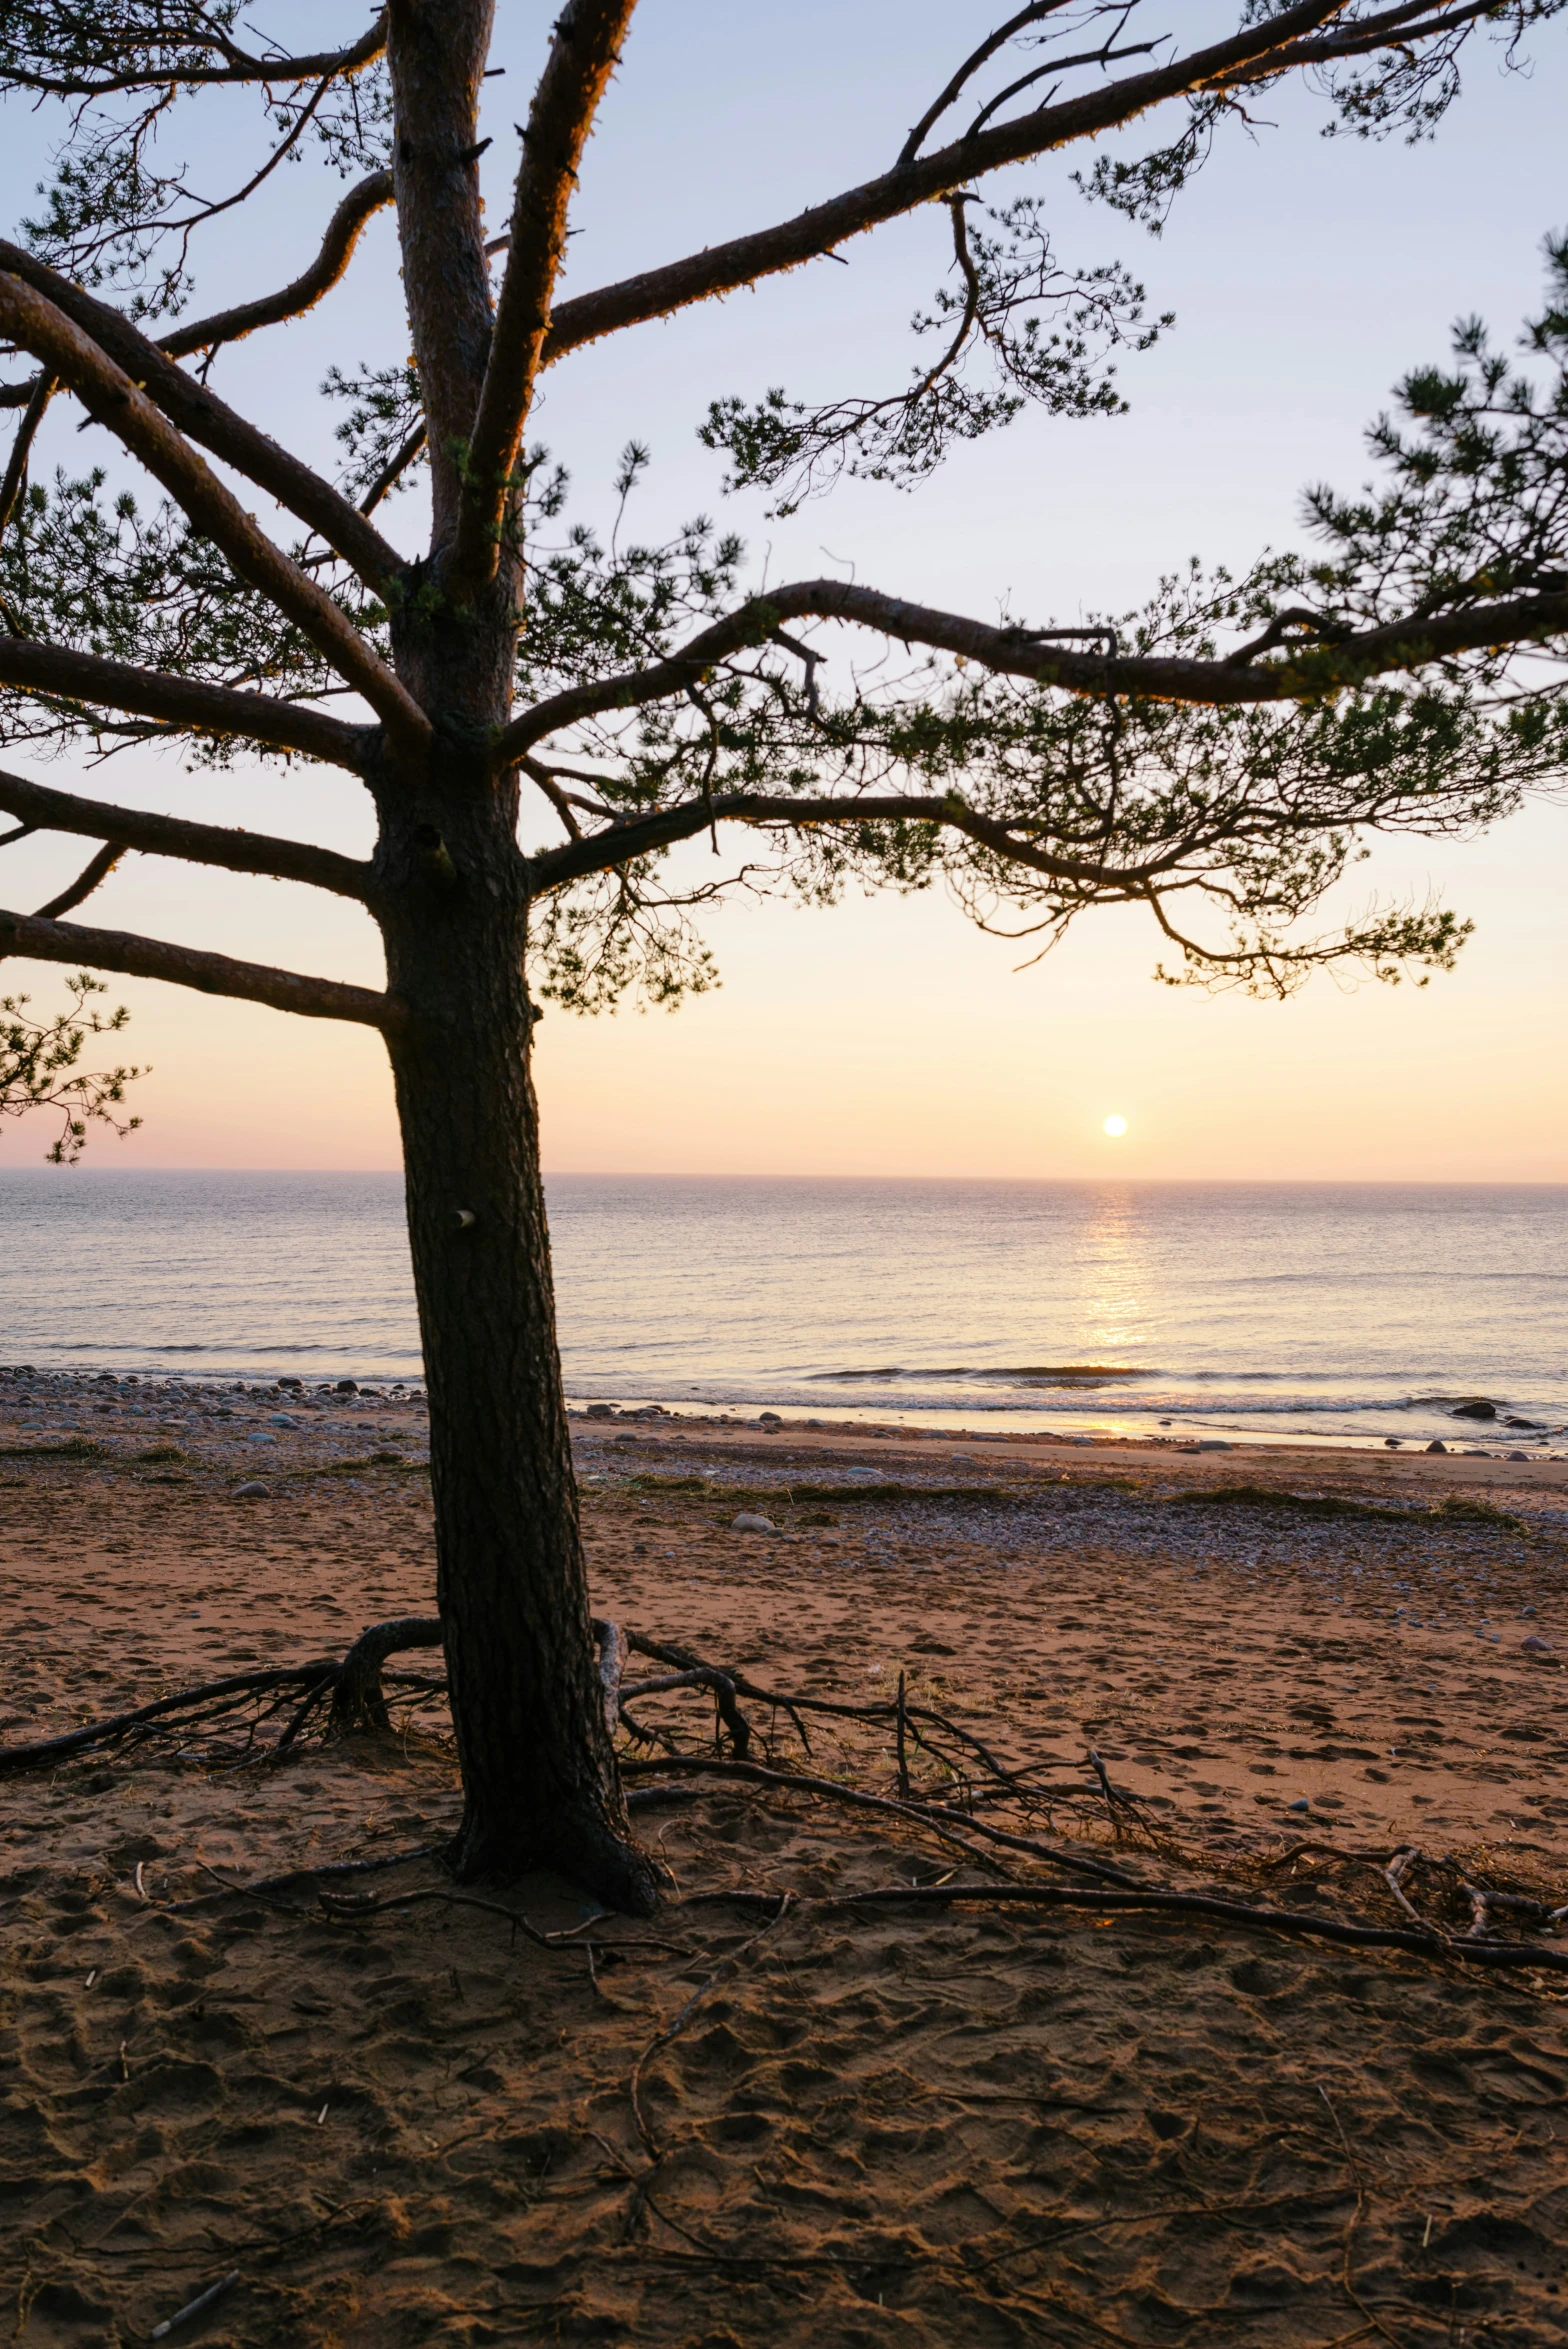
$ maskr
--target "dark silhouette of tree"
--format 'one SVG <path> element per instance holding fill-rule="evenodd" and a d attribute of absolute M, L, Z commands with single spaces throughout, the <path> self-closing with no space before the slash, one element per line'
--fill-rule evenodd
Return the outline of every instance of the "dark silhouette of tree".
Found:
<path fill-rule="evenodd" d="M 396 0 L 346 46 L 287 56 L 247 31 L 236 0 L 16 0 L 0 20 L 0 79 L 20 107 L 55 106 L 65 131 L 39 214 L 0 248 L 0 311 L 17 432 L 0 496 L 0 709 L 13 744 L 185 743 L 197 758 L 310 760 L 364 785 L 379 822 L 371 858 L 121 808 L 8 774 L 0 810 L 101 844 L 71 900 L 127 849 L 306 883 L 368 907 L 386 944 L 382 992 L 64 921 L 67 904 L 0 916 L 5 952 L 159 979 L 381 1031 L 395 1078 L 431 1413 L 439 1591 L 466 1808 L 451 1860 L 460 1874 L 555 1864 L 614 1903 L 646 1907 L 657 1887 L 619 1795 L 591 1631 L 556 1343 L 529 1050 L 537 993 L 589 1009 L 632 987 L 666 1000 L 707 977 L 692 909 L 715 891 L 670 879 L 667 852 L 691 837 L 746 837 L 775 884 L 825 902 L 854 880 L 912 889 L 942 878 L 979 920 L 1047 943 L 1090 906 L 1147 907 L 1183 976 L 1282 990 L 1315 965 L 1349 960 L 1385 976 L 1449 965 L 1464 928 L 1444 910 L 1375 909 L 1330 936 L 1300 926 L 1372 830 L 1455 831 L 1493 819 L 1562 764 L 1564 717 L 1555 686 L 1568 609 L 1563 517 L 1567 248 L 1552 249 L 1553 295 L 1519 367 L 1464 328 L 1452 372 L 1412 375 L 1375 437 L 1383 484 L 1357 501 L 1315 495 L 1316 555 L 1167 579 L 1140 612 L 1072 627 L 985 623 L 834 578 L 747 588 L 740 545 L 703 524 L 650 546 L 562 522 L 565 484 L 526 438 L 539 383 L 585 346 L 819 258 L 923 208 L 942 234 L 946 280 L 915 327 L 921 355 L 905 386 L 812 407 L 787 393 L 714 398 L 701 429 L 732 475 L 791 506 L 846 472 L 905 483 L 1033 403 L 1070 417 L 1116 408 L 1110 357 L 1162 330 L 1125 271 L 1066 267 L 1039 203 L 987 204 L 988 175 L 1153 117 L 1154 143 L 1140 161 L 1093 159 L 1085 193 L 1156 224 L 1217 137 L 1285 77 L 1311 81 L 1341 129 L 1426 135 L 1453 98 L 1467 45 L 1496 41 L 1508 60 L 1564 0 L 1248 0 L 1225 37 L 1189 46 L 1144 0 L 1036 0 L 974 47 L 878 175 L 768 227 L 727 236 L 619 283 L 560 294 L 570 200 L 635 0 L 564 0 L 514 149 L 479 125 L 493 29 L 490 0 Z M 345 470 L 331 481 L 220 394 L 232 346 L 323 301 L 344 274 L 365 221 L 395 207 L 412 361 L 333 371 Z M 315 144 L 354 183 L 326 226 L 318 256 L 274 296 L 190 320 L 192 251 L 286 159 Z M 152 507 L 93 472 L 28 481 L 36 430 L 52 400 L 71 401 L 162 494 Z M 179 123 L 195 103 L 255 96 L 258 146 L 225 193 L 200 195 L 179 154 Z M 430 504 L 425 551 L 405 556 L 376 517 L 421 472 Z M 486 238 L 481 171 L 513 174 L 506 233 Z M 517 834 L 525 800 L 556 836 L 526 853 Z M 619 484 L 624 501 L 646 459 L 632 443 Z"/>

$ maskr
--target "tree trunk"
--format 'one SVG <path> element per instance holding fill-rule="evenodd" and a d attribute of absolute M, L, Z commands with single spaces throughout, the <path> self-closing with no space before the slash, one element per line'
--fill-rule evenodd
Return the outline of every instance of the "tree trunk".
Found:
<path fill-rule="evenodd" d="M 553 1867 L 616 1907 L 645 1914 L 657 1897 L 657 1870 L 633 1840 L 618 1782 L 593 1639 L 557 1341 L 529 1041 L 533 1017 L 525 985 L 526 867 L 515 845 L 515 797 L 457 761 L 418 808 L 399 795 L 383 804 L 381 917 L 391 986 L 415 1015 L 391 1048 L 405 1160 L 408 1222 L 430 1405 L 439 1600 L 465 1808 L 451 1862 L 461 1878 Z"/>

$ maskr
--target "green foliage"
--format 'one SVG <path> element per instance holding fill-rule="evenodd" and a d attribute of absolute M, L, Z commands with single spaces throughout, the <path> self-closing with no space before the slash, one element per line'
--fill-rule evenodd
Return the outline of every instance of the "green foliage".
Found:
<path fill-rule="evenodd" d="M 629 998 L 640 1007 L 672 1010 L 688 998 L 718 986 L 716 962 L 692 922 L 691 909 L 717 896 L 717 890 L 672 894 L 656 886 L 653 860 L 633 860 L 611 872 L 592 876 L 572 890 L 548 894 L 540 901 L 529 938 L 536 994 L 585 1016 L 613 1009 Z"/>
<path fill-rule="evenodd" d="M 1379 0 L 1354 0 L 1333 17 L 1331 34 L 1311 42 L 1322 54 L 1310 77 L 1331 110 L 1323 134 L 1381 139 L 1401 130 L 1409 144 L 1429 139 L 1461 92 L 1461 66 L 1465 50 L 1480 32 L 1489 35 L 1509 70 L 1527 66 L 1524 36 L 1560 14 L 1568 0 L 1497 0 L 1490 6 L 1431 11 L 1425 18 L 1426 39 L 1413 39 L 1414 23 L 1389 27 L 1388 46 L 1357 56 L 1349 54 L 1361 25 L 1374 25 L 1389 13 Z M 1251 126 L 1251 103 L 1278 78 L 1272 72 L 1250 82 L 1244 74 L 1221 89 L 1201 91 L 1188 99 L 1178 135 L 1139 158 L 1102 156 L 1088 172 L 1073 175 L 1080 190 L 1159 234 L 1175 199 L 1207 161 L 1220 126 L 1229 119 Z M 1246 0 L 1241 22 L 1252 25 L 1282 13 L 1289 0 Z"/>
<path fill-rule="evenodd" d="M 51 484 L 30 484 L 0 545 L 0 616 L 9 632 L 186 678 L 312 701 L 339 688 L 335 674 L 269 600 L 238 579 L 225 557 L 164 499 L 146 510 L 130 490 L 110 494 L 101 469 L 74 480 L 59 471 Z M 0 688 L 0 729 L 8 742 L 57 741 L 85 735 L 100 753 L 132 741 L 178 735 L 179 729 L 33 693 Z M 336 591 L 341 606 L 369 638 L 385 645 L 385 614 L 339 566 Z M 234 739 L 201 744 L 202 757 L 223 762 L 261 747 Z"/>
<path fill-rule="evenodd" d="M 0 92 L 64 98 L 70 110 L 70 129 L 56 156 L 53 178 L 40 184 L 41 212 L 23 225 L 29 244 L 51 264 L 84 283 L 127 288 L 133 317 L 177 313 L 191 293 L 190 244 L 193 231 L 229 208 L 283 161 L 297 159 L 307 138 L 343 174 L 377 168 L 387 160 L 391 106 L 381 66 L 319 79 L 294 80 L 276 51 L 269 61 L 245 22 L 239 0 L 10 0 L 0 14 Z M 181 100 L 204 94 L 226 77 L 249 107 L 257 135 L 238 189 L 214 198 L 196 193 L 188 163 L 159 161 L 174 143 L 171 117 Z"/>
<path fill-rule="evenodd" d="M 1497 353 L 1477 323 L 1458 329 L 1451 365 L 1414 371 L 1370 436 L 1379 480 L 1355 497 L 1311 491 L 1306 552 L 1266 555 L 1240 578 L 1192 565 L 1128 615 L 1075 615 L 1130 652 L 1204 669 L 1190 698 L 1054 689 L 942 658 L 883 652 L 861 667 L 846 629 L 791 630 L 747 584 L 743 544 L 702 515 L 664 539 L 628 528 L 647 450 L 627 444 L 607 530 L 567 510 L 568 481 L 540 447 L 528 452 L 516 514 L 524 575 L 514 684 L 523 704 L 629 678 L 618 706 L 547 735 L 523 763 L 528 804 L 579 841 L 631 826 L 600 872 L 555 888 L 542 861 L 532 944 L 537 991 L 571 1010 L 673 1003 L 716 982 L 697 924 L 704 908 L 737 888 L 827 906 L 849 890 L 945 888 L 975 920 L 1042 953 L 1091 905 L 1143 904 L 1167 940 L 1168 979 L 1284 991 L 1324 964 L 1392 979 L 1450 968 L 1467 928 L 1441 907 L 1383 904 L 1314 934 L 1309 926 L 1381 830 L 1450 835 L 1494 820 L 1568 764 L 1568 732 L 1555 628 L 1538 659 L 1500 627 L 1501 648 L 1441 657 L 1422 633 L 1438 620 L 1568 584 L 1568 239 L 1549 247 L 1552 289 L 1518 356 Z M 191 229 L 214 210 L 191 195 L 172 126 L 205 74 L 240 75 L 222 102 L 245 136 L 262 116 L 254 182 L 315 139 L 345 171 L 382 161 L 387 129 L 381 65 L 300 80 L 277 55 L 257 66 L 236 0 L 108 0 L 95 10 L 27 0 L 0 13 L 0 89 L 65 100 L 66 132 L 34 241 L 77 277 L 127 287 L 133 312 L 180 305 Z M 887 397 L 713 402 L 701 438 L 727 459 L 727 486 L 764 488 L 783 512 L 844 474 L 912 486 L 956 446 L 1008 425 L 1029 406 L 1083 418 L 1121 412 L 1114 355 L 1145 348 L 1165 328 L 1125 270 L 1063 267 L 1032 198 L 988 208 L 968 189 L 943 197 L 954 246 L 950 276 L 911 324 L 929 359 Z M 199 680 L 313 701 L 347 692 L 309 645 L 174 511 L 62 473 L 28 490 L 0 546 L 0 620 L 10 632 Z M 1520 41 L 1568 0 L 1459 4 L 1386 51 L 1348 54 L 1379 15 L 1375 0 L 1350 0 L 1318 39 L 1317 81 L 1337 128 L 1425 137 L 1455 97 L 1463 49 L 1481 31 L 1517 63 Z M 1130 8 L 1026 11 L 999 40 L 961 71 L 927 126 L 973 96 L 972 133 L 1057 80 L 1154 54 Z M 378 491 L 424 422 L 415 369 L 364 365 L 328 371 L 348 495 Z M 1263 76 L 1195 92 L 1173 136 L 1144 158 L 1104 157 L 1088 190 L 1155 227 L 1232 115 L 1244 118 Z M 0 734 L 36 744 L 181 740 L 205 760 L 258 750 L 34 692 L 0 692 Z M 752 624 L 734 648 L 655 695 L 634 681 L 742 603 Z M 394 657 L 389 617 L 318 544 L 292 549 L 378 651 Z M 1395 684 L 1345 674 L 1337 648 L 1367 626 L 1409 629 L 1409 674 Z M 1228 702 L 1209 683 L 1231 663 L 1276 670 L 1282 698 Z M 743 797 L 747 858 L 718 862 L 720 820 Z M 439 564 L 429 564 L 398 627 L 440 606 Z M 710 826 L 715 863 L 669 860 Z M 1270 0 L 1247 0 L 1243 22 L 1278 13 Z M 867 818 L 869 799 L 911 801 Z"/>
<path fill-rule="evenodd" d="M 1170 313 L 1147 325 L 1144 289 L 1117 265 L 1069 272 L 1057 264 L 1038 201 L 1026 198 L 982 215 L 999 233 L 970 228 L 963 198 L 952 200 L 955 282 L 939 288 L 930 311 L 914 315 L 915 335 L 942 334 L 945 346 L 934 364 L 916 370 L 910 389 L 888 397 L 839 400 L 811 409 L 776 388 L 754 405 L 735 397 L 713 402 L 699 438 L 730 458 L 729 490 L 759 485 L 781 492 L 774 512 L 784 516 L 843 474 L 910 487 L 936 469 L 955 443 L 976 439 L 1010 422 L 1029 405 L 1077 418 L 1126 412 L 1105 353 L 1120 346 L 1145 351 L 1173 321 Z M 986 372 L 978 382 L 969 379 L 977 359 Z"/>
<path fill-rule="evenodd" d="M 40 1108 L 60 1111 L 62 1127 L 45 1159 L 52 1164 L 75 1164 L 82 1154 L 91 1121 L 106 1123 L 122 1139 L 142 1123 L 138 1116 L 121 1123 L 110 1113 L 123 1102 L 127 1085 L 148 1071 L 130 1066 L 92 1073 L 78 1067 L 88 1037 L 120 1033 L 130 1018 L 123 1006 L 106 1017 L 86 1008 L 90 998 L 108 990 L 84 971 L 68 980 L 69 1006 L 48 1021 L 28 1015 L 29 996 L 0 997 L 0 1116 L 19 1116 Z"/>
<path fill-rule="evenodd" d="M 1396 412 L 1378 417 L 1367 438 L 1388 482 L 1348 499 L 1323 486 L 1307 493 L 1307 520 L 1333 551 L 1333 560 L 1298 575 L 1346 625 L 1417 621 L 1514 597 L 1568 590 L 1568 235 L 1547 238 L 1548 300 L 1520 338 L 1524 354 L 1545 367 L 1519 366 L 1494 347 L 1479 319 L 1462 320 L 1454 329 L 1451 368 L 1417 367 L 1396 388 Z M 1498 678 L 1512 659 L 1505 648 L 1483 664 L 1483 674 Z M 1555 663 L 1547 690 L 1557 690 Z"/>
<path fill-rule="evenodd" d="M 375 486 L 424 418 L 417 369 L 407 362 L 397 366 L 375 368 L 362 363 L 348 374 L 333 366 L 320 386 L 324 396 L 351 402 L 349 414 L 334 429 L 348 459 L 340 484 L 346 495 L 359 500 Z M 417 460 L 412 460 L 393 486 L 400 491 L 412 481 L 427 458 L 422 450 Z"/>
<path fill-rule="evenodd" d="M 761 626 L 758 642 L 717 663 L 687 694 L 579 724 L 538 766 L 589 816 L 616 818 L 743 793 L 786 801 L 833 796 L 843 815 L 749 827 L 763 854 L 695 893 L 656 893 L 659 852 L 641 855 L 545 904 L 539 931 L 548 991 L 574 1009 L 602 1009 L 624 988 L 666 1001 L 709 980 L 691 968 L 683 931 L 690 907 L 731 886 L 830 905 L 850 886 L 918 890 L 940 881 L 980 925 L 1047 950 L 1082 910 L 1111 902 L 1147 905 L 1178 957 L 1163 979 L 1284 994 L 1325 962 L 1392 982 L 1450 968 L 1469 928 L 1444 908 L 1375 904 L 1336 930 L 1303 938 L 1294 929 L 1366 854 L 1365 832 L 1461 833 L 1496 820 L 1568 764 L 1568 711 L 1559 692 L 1499 707 L 1473 689 L 1474 659 L 1402 684 L 1230 705 L 1066 693 L 930 657 L 826 695 L 818 676 L 829 655 Z M 534 700 L 601 673 L 610 647 L 621 664 L 665 658 L 700 619 L 730 604 L 732 547 L 720 566 L 703 523 L 667 546 L 614 552 L 585 530 L 537 563 L 551 590 L 533 603 L 523 638 L 526 694 Z M 1266 557 L 1241 581 L 1194 565 L 1114 625 L 1122 646 L 1140 656 L 1215 661 L 1228 642 L 1274 627 L 1311 574 L 1300 557 Z M 993 842 L 910 816 L 867 822 L 855 804 L 875 794 L 950 795 L 999 831 Z M 1189 929 L 1182 903 L 1219 915 L 1219 932 Z M 665 920 L 679 913 L 682 936 L 665 941 Z"/>

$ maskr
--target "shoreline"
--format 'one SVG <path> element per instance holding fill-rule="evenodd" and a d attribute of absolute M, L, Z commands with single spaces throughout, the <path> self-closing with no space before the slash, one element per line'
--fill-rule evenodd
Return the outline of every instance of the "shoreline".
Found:
<path fill-rule="evenodd" d="M 1482 1463 L 1512 1470 L 1568 1470 L 1561 1431 L 1526 1453 L 1506 1431 L 1488 1443 L 1475 1440 L 1495 1423 L 1467 1420 L 1464 1433 L 1430 1439 L 1237 1429 L 1156 1433 L 1089 1427 L 1074 1431 L 997 1425 L 1000 1409 L 979 1426 L 938 1417 L 911 1426 L 908 1416 L 843 1418 L 795 1409 L 675 1406 L 648 1400 L 610 1404 L 584 1397 L 567 1401 L 573 1427 L 607 1425 L 690 1433 L 820 1443 L 896 1442 L 921 1448 L 971 1444 L 1048 1455 L 1093 1452 L 1123 1455 L 1244 1455 L 1251 1465 L 1268 1458 L 1365 1457 L 1409 1462 L 1419 1459 Z M 296 1372 L 167 1369 L 125 1370 L 98 1364 L 48 1365 L 0 1364 L 0 1414 L 25 1379 L 89 1408 L 112 1391 L 118 1399 L 134 1389 L 188 1401 L 238 1395 L 294 1399 L 314 1418 L 326 1410 L 395 1409 L 426 1404 L 423 1377 L 344 1374 L 325 1377 Z M 1431 1439 L 1443 1443 L 1442 1454 L 1432 1453 Z M 1525 1483 L 1552 1482 L 1530 1474 Z"/>

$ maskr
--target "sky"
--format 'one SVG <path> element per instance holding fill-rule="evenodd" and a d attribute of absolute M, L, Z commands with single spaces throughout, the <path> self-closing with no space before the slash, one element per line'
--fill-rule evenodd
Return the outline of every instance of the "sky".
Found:
<path fill-rule="evenodd" d="M 837 572 L 952 609 L 1069 623 L 1085 609 L 1128 609 L 1191 555 L 1243 566 L 1266 546 L 1302 544 L 1302 487 L 1367 479 L 1362 430 L 1410 364 L 1444 357 L 1451 320 L 1480 311 L 1508 341 L 1541 293 L 1540 237 L 1568 221 L 1560 169 L 1568 26 L 1541 34 L 1530 73 L 1500 74 L 1492 50 L 1472 51 L 1465 95 L 1429 146 L 1324 139 L 1325 108 L 1305 90 L 1277 91 L 1250 132 L 1232 130 L 1156 239 L 1079 197 L 1062 162 L 999 175 L 987 195 L 1042 195 L 1065 263 L 1123 259 L 1178 322 L 1153 350 L 1121 361 L 1129 416 L 1078 423 L 1033 415 L 967 449 L 912 495 L 852 482 L 780 523 L 757 496 L 723 497 L 721 464 L 694 437 L 709 398 L 781 385 L 808 397 L 897 387 L 911 366 L 907 321 L 943 275 L 943 216 L 925 212 L 770 286 L 590 349 L 548 376 L 534 430 L 571 469 L 584 514 L 604 519 L 616 454 L 633 435 L 654 452 L 634 522 L 649 537 L 702 510 L 741 530 L 770 577 Z M 1455 973 L 1392 989 L 1319 978 L 1285 1005 L 1156 986 L 1152 928 L 1130 912 L 1092 914 L 1043 963 L 974 930 L 941 891 L 811 912 L 739 899 L 706 921 L 724 984 L 677 1011 L 580 1021 L 552 1008 L 539 1030 L 537 1069 L 549 1169 L 770 1174 L 1523 1181 L 1568 1180 L 1568 1098 L 1561 1077 L 1568 948 L 1558 910 L 1568 849 L 1568 804 L 1540 803 L 1478 841 L 1381 843 L 1344 896 L 1442 897 L 1477 924 Z M 991 11 L 922 0 L 795 0 L 787 43 L 763 0 L 644 0 L 582 171 L 567 290 L 580 290 L 783 215 L 881 168 Z M 143 1129 L 126 1143 L 94 1138 L 92 1160 L 150 1166 L 387 1167 L 399 1159 L 390 1080 L 374 1036 L 127 979 Z M 359 910 L 304 889 L 133 856 L 77 918 L 371 984 L 382 978 L 376 934 Z M 220 389 L 317 462 L 330 461 L 332 416 L 316 392 L 328 365 L 399 359 L 406 349 L 391 222 L 374 224 L 343 283 L 312 316 L 249 341 L 222 362 Z M 98 796 L 367 849 L 369 808 L 350 779 L 315 770 L 194 773 L 140 750 L 88 771 L 80 757 L 11 763 Z M 339 191 L 308 161 L 197 251 L 197 313 L 295 275 Z M 518 120 L 554 8 L 502 3 L 486 199 L 499 225 Z M 85 860 L 58 836 L 4 852 L 0 900 L 40 903 Z M 15 117 L 0 180 L 15 219 L 46 164 L 46 117 Z M 219 103 L 204 130 L 197 175 L 214 188 L 232 174 L 242 126 Z M 358 8 L 272 11 L 269 30 L 308 25 L 311 46 L 358 28 Z M 56 418 L 43 462 L 112 461 L 104 438 Z M 36 1160 L 49 1139 L 36 1119 L 0 1130 L 0 1166 Z M 55 1001 L 60 973 L 11 960 L 0 989 Z M 1170 0 L 1182 31 L 1225 22 L 1223 10 Z M 410 496 L 391 524 L 413 546 L 422 516 Z"/>

